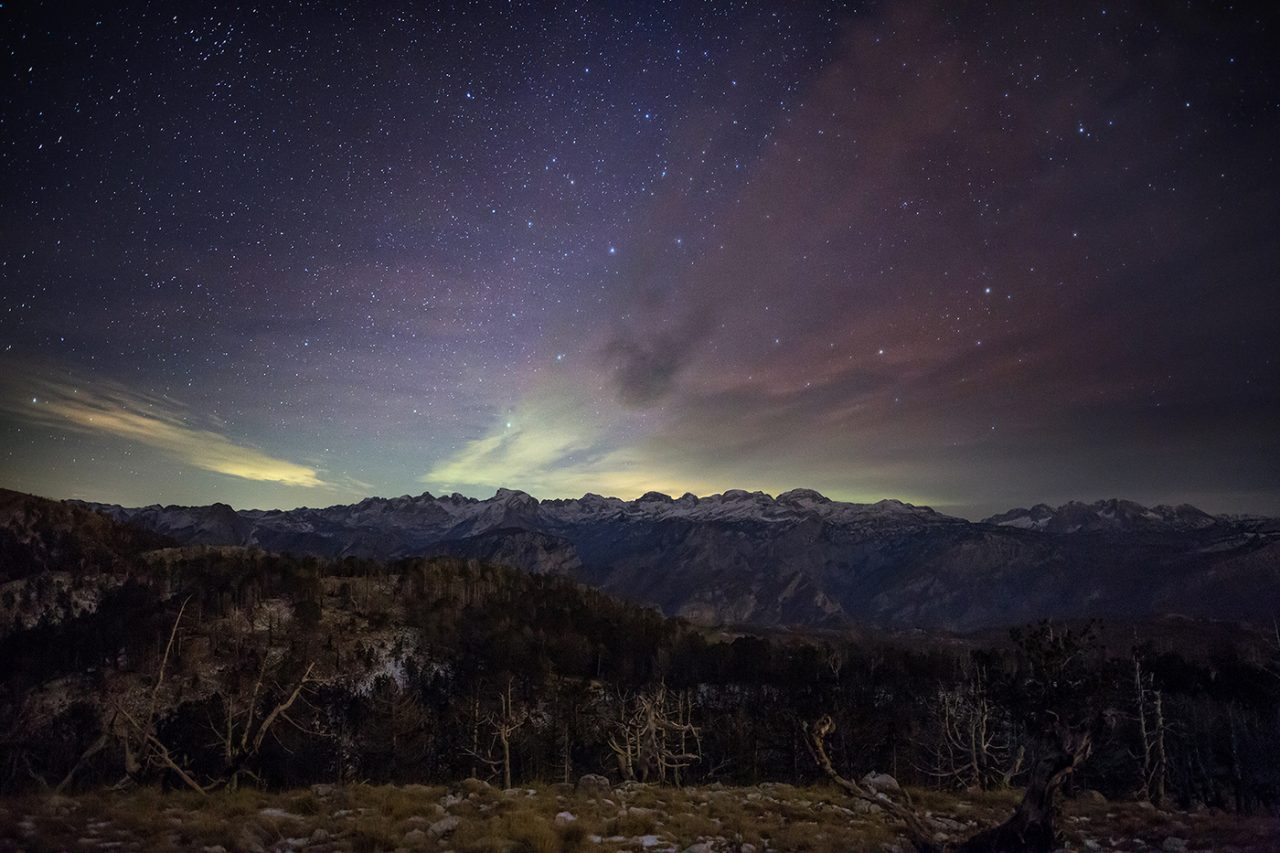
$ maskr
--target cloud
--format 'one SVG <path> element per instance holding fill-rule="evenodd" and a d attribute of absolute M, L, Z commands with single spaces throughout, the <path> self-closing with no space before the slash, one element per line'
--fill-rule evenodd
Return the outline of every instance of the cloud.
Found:
<path fill-rule="evenodd" d="M 238 444 L 214 429 L 190 425 L 191 418 L 178 403 L 169 398 L 134 391 L 114 382 L 100 381 L 77 385 L 60 380 L 36 376 L 20 382 L 11 382 L 6 391 L 6 408 L 16 417 L 52 428 L 113 436 L 151 447 L 190 465 L 209 471 L 243 479 L 310 488 L 333 486 L 321 478 L 314 468 L 274 457 L 258 449 Z"/>
<path fill-rule="evenodd" d="M 680 493 L 687 489 L 707 493 L 719 490 L 696 471 L 680 470 L 679 466 L 649 452 L 641 436 L 650 428 L 634 413 L 614 408 L 599 408 L 589 393 L 564 383 L 548 382 L 529 395 L 510 415 L 498 419 L 482 437 L 469 441 L 418 479 L 433 490 L 483 494 L 501 486 L 522 489 L 540 497 L 579 496 L 589 491 L 632 498 L 651 490 Z"/>
<path fill-rule="evenodd" d="M 607 343 L 604 351 L 606 362 L 613 368 L 613 378 L 619 401 L 628 406 L 637 408 L 651 405 L 668 396 L 673 389 L 679 373 L 692 359 L 696 345 L 705 335 L 704 324 L 693 318 L 679 329 L 650 332 L 621 331 Z"/>

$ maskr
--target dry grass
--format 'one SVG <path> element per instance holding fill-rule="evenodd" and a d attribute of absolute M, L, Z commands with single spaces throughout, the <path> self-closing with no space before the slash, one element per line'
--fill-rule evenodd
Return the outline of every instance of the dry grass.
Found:
<path fill-rule="evenodd" d="M 772 785 L 756 788 L 682 789 L 630 786 L 599 799 L 580 797 L 554 785 L 505 793 L 471 780 L 451 788 L 420 786 L 360 786 L 267 793 L 254 790 L 222 791 L 210 796 L 145 789 L 128 792 L 92 792 L 73 797 L 33 796 L 0 800 L 0 851 L 95 850 L 114 843 L 118 849 L 154 851 L 198 850 L 218 845 L 230 850 L 302 848 L 313 852 L 412 849 L 432 853 L 574 853 L 585 850 L 639 850 L 642 836 L 657 837 L 657 849 L 682 850 L 693 843 L 709 843 L 712 851 L 729 851 L 751 843 L 760 851 L 804 851 L 808 853 L 895 848 L 903 842 L 897 827 L 878 814 L 854 814 L 849 801 L 833 788 Z M 1072 801 L 1065 804 L 1063 830 L 1068 846 L 1080 850 L 1088 840 L 1108 849 L 1158 848 L 1170 835 L 1189 840 L 1191 849 L 1280 850 L 1280 821 L 1215 813 L 1169 814 L 1134 804 Z M 911 790 L 917 809 L 964 825 L 951 831 L 958 837 L 1005 817 L 1016 801 L 1017 792 L 965 795 Z M 440 836 L 431 830 L 444 818 L 457 818 L 457 828 Z M 574 820 L 555 820 L 560 812 L 572 813 Z"/>

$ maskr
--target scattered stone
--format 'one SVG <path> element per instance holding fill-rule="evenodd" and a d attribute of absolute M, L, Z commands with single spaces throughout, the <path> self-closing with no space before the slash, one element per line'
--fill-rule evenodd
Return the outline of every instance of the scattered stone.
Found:
<path fill-rule="evenodd" d="M 324 843 L 330 840 L 330 834 L 328 830 L 322 827 L 319 827 L 314 830 L 310 837 L 310 843 L 317 844 Z"/>
<path fill-rule="evenodd" d="M 430 826 L 429 831 L 432 836 L 441 837 L 450 833 L 457 829 L 460 823 L 460 818 L 454 815 L 450 815 L 434 823 Z"/>
<path fill-rule="evenodd" d="M 449 793 L 441 799 L 440 804 L 443 808 L 448 809 L 453 807 L 463 802 L 464 798 L 460 795 Z"/>
<path fill-rule="evenodd" d="M 1165 837 L 1160 849 L 1169 853 L 1180 853 L 1187 850 L 1188 841 L 1185 839 L 1175 836 Z"/>
<path fill-rule="evenodd" d="M 410 845 L 417 845 L 424 844 L 428 838 L 427 834 L 420 829 L 413 829 L 406 833 L 403 838 L 403 843 Z"/>
<path fill-rule="evenodd" d="M 863 799 L 856 799 L 851 801 L 850 808 L 854 814 L 862 815 L 879 814 L 883 810 L 878 806 Z"/>
<path fill-rule="evenodd" d="M 240 831 L 236 838 L 234 846 L 237 850 L 246 851 L 246 853 L 265 853 L 266 848 L 264 843 L 267 839 L 261 835 L 262 830 L 254 824 L 246 823 L 241 826 Z"/>
<path fill-rule="evenodd" d="M 331 784 L 315 784 L 311 786 L 311 790 L 314 795 L 318 797 L 325 798 L 332 796 L 337 788 Z"/>
<path fill-rule="evenodd" d="M 267 807 L 260 809 L 259 814 L 263 817 L 286 820 L 300 821 L 304 818 L 277 807 Z"/>
<path fill-rule="evenodd" d="M 558 826 L 565 826 L 577 820 L 576 816 L 570 812 L 566 811 L 563 811 L 556 814 L 554 818 L 554 823 Z"/>
<path fill-rule="evenodd" d="M 202 848 L 204 853 L 227 853 L 226 848 L 221 845 L 214 845 L 212 846 L 206 846 Z"/>
<path fill-rule="evenodd" d="M 1108 800 L 1102 793 L 1094 789 L 1083 789 L 1077 793 L 1077 799 L 1083 802 L 1101 805 L 1107 804 Z"/>

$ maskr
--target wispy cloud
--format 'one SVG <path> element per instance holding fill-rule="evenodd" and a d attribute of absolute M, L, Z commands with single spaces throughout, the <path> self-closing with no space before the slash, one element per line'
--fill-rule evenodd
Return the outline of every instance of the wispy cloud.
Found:
<path fill-rule="evenodd" d="M 715 490 L 691 471 L 678 472 L 645 453 L 638 438 L 646 429 L 630 412 L 597 408 L 588 396 L 561 383 L 545 383 L 508 415 L 497 420 L 483 436 L 465 443 L 419 479 L 431 489 L 479 494 L 501 486 L 519 488 L 541 497 L 577 496 L 589 491 L 633 498 L 649 490 L 670 492 L 691 489 L 705 493 Z"/>
<path fill-rule="evenodd" d="M 151 447 L 185 463 L 202 469 L 243 479 L 303 487 L 332 487 L 315 468 L 274 457 L 254 447 L 239 444 L 218 430 L 216 421 L 194 423 L 197 419 L 171 398 L 136 391 L 114 382 L 101 380 L 79 384 L 35 375 L 7 384 L 4 407 L 17 418 L 52 428 L 113 436 Z"/>

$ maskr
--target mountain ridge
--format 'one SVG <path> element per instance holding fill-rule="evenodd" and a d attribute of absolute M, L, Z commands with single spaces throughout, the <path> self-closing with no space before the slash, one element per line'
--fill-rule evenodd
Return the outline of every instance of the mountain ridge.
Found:
<path fill-rule="evenodd" d="M 226 506 L 129 508 L 72 502 L 185 544 L 236 545 L 328 557 L 358 556 L 379 559 L 447 555 L 498 561 L 535 574 L 565 574 L 622 598 L 659 607 L 663 612 L 705 623 L 745 623 L 768 626 L 861 624 L 967 630 L 1052 617 L 1141 617 L 1172 613 L 1220 618 L 1269 619 L 1266 602 L 1280 598 L 1280 527 L 1271 520 L 1210 515 L 1192 507 L 1149 507 L 1119 499 L 1016 509 L 975 522 L 889 499 L 865 505 L 835 501 L 809 489 L 793 489 L 776 496 L 736 489 L 705 497 L 650 492 L 630 501 L 588 493 L 581 498 L 539 500 L 519 490 L 502 489 L 489 499 L 423 493 L 316 509 L 235 511 Z"/>

